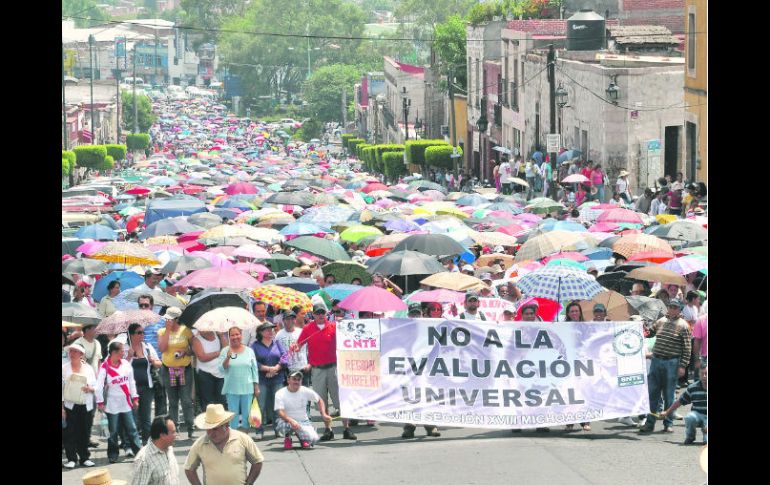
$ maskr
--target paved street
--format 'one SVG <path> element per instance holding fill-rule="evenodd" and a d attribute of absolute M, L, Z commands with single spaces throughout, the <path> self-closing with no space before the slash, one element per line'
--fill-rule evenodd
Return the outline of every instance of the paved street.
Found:
<path fill-rule="evenodd" d="M 527 431 L 515 436 L 508 431 L 461 428 L 442 429 L 441 438 L 427 439 L 422 428 L 418 428 L 415 440 L 401 440 L 401 426 L 394 424 L 379 424 L 373 428 L 358 425 L 356 432 L 359 438 L 357 443 L 341 439 L 341 428 L 335 428 L 335 441 L 320 444 L 313 450 L 283 451 L 283 440 L 267 439 L 257 444 L 267 460 L 257 483 L 332 485 L 341 483 L 374 485 L 387 484 L 481 484 L 510 483 L 564 485 L 599 484 L 628 485 L 657 484 L 698 485 L 706 482 L 706 477 L 697 464 L 701 446 L 683 446 L 684 432 L 683 421 L 675 421 L 675 434 L 663 434 L 660 424 L 653 435 L 639 435 L 636 429 L 610 422 L 594 422 L 591 432 L 576 431 L 568 433 L 557 427 L 548 434 Z M 62 485 L 80 485 L 85 468 L 62 472 Z M 130 479 L 131 463 L 109 465 L 113 479 Z M 185 439 L 177 441 L 176 452 L 181 469 L 191 442 Z M 92 457 L 99 467 L 107 465 L 105 441 Z M 189 483 L 182 472 L 181 484 Z"/>

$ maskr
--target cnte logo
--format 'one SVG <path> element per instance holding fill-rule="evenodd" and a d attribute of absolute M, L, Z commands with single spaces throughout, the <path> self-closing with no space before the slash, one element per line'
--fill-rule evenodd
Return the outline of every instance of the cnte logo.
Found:
<path fill-rule="evenodd" d="M 581 30 L 587 28 L 587 26 L 585 25 L 572 25 L 572 29 L 575 30 Z"/>

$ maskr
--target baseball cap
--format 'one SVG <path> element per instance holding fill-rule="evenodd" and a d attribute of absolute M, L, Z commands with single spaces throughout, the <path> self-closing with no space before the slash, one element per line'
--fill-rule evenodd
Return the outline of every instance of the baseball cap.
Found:
<path fill-rule="evenodd" d="M 79 280 L 76 285 L 78 286 L 76 287 L 91 287 L 92 285 L 83 280 Z"/>
<path fill-rule="evenodd" d="M 467 292 L 465 298 L 466 301 L 473 300 L 474 300 L 478 301 L 479 297 L 477 293 L 475 292 Z"/>
<path fill-rule="evenodd" d="M 315 313 L 318 311 L 323 311 L 324 313 L 327 312 L 327 307 L 321 304 L 316 304 L 314 305 L 313 306 L 313 313 Z"/>
<path fill-rule="evenodd" d="M 462 265 L 461 271 L 467 271 L 474 272 L 475 270 L 475 269 L 472 265 L 468 264 L 467 264 L 463 266 Z"/>
<path fill-rule="evenodd" d="M 413 303 L 409 305 L 408 310 L 409 313 L 416 312 L 422 312 L 422 308 L 420 303 Z"/>
<path fill-rule="evenodd" d="M 292 377 L 299 376 L 300 379 L 303 379 L 304 375 L 301 371 L 295 371 L 291 373 L 290 372 L 289 377 Z"/>
<path fill-rule="evenodd" d="M 295 312 L 291 310 L 288 310 L 284 312 L 283 317 L 284 319 L 289 318 L 294 318 L 296 317 L 296 313 Z"/>
<path fill-rule="evenodd" d="M 607 312 L 605 305 L 601 304 L 602 303 L 598 303 L 593 306 L 593 311 L 596 312 L 598 311 L 603 312 Z"/>
<path fill-rule="evenodd" d="M 83 348 L 80 344 L 74 343 L 66 347 L 67 352 L 68 351 L 72 349 L 72 350 L 76 350 L 80 352 L 84 355 L 86 354 L 84 347 Z"/>
<path fill-rule="evenodd" d="M 164 317 L 167 319 L 176 319 L 180 317 L 182 313 L 182 310 L 177 307 L 169 307 L 166 311 Z"/>
<path fill-rule="evenodd" d="M 675 307 L 681 310 L 684 306 L 680 299 L 672 299 L 668 302 L 667 306 L 670 307 Z"/>

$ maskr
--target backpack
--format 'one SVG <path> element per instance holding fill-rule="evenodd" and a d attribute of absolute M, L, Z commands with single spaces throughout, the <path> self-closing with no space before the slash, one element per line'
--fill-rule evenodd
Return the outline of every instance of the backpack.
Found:
<path fill-rule="evenodd" d="M 486 321 L 486 318 L 483 312 L 479 312 L 479 320 L 484 321 Z M 466 317 L 465 312 L 462 312 L 459 317 L 461 319 L 466 319 Z"/>

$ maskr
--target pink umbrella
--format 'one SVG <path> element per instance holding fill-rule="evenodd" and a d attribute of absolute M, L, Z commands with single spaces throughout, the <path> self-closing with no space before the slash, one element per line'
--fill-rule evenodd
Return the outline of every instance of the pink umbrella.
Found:
<path fill-rule="evenodd" d="M 607 203 L 603 203 L 601 204 L 597 204 L 589 207 L 593 210 L 606 210 L 615 209 L 619 208 L 616 205 Z"/>
<path fill-rule="evenodd" d="M 238 263 L 233 266 L 234 269 L 253 275 L 256 273 L 258 281 L 262 282 L 265 274 L 271 273 L 271 270 L 265 266 L 261 264 L 255 263 Z"/>
<path fill-rule="evenodd" d="M 465 299 L 465 293 L 444 289 L 436 289 L 438 290 L 425 291 L 412 295 L 408 300 L 415 302 L 435 302 L 446 303 L 450 302 L 459 303 L 463 303 Z"/>
<path fill-rule="evenodd" d="M 597 222 L 623 223 L 644 224 L 639 214 L 632 210 L 617 207 L 606 211 L 597 217 Z M 593 207 L 595 210 L 596 206 Z"/>
<path fill-rule="evenodd" d="M 543 263 L 547 263 L 553 259 L 570 259 L 574 261 L 581 262 L 589 260 L 587 256 L 577 252 L 571 252 L 561 252 L 551 255 L 547 257 L 542 260 Z"/>
<path fill-rule="evenodd" d="M 107 244 L 107 242 L 97 241 L 91 241 L 83 244 L 76 248 L 76 251 L 80 252 L 86 255 L 90 255 L 94 253 L 100 249 Z"/>
<path fill-rule="evenodd" d="M 518 220 L 527 222 L 538 223 L 542 220 L 542 218 L 536 214 L 528 213 L 523 213 L 515 216 L 514 218 Z"/>
<path fill-rule="evenodd" d="M 434 190 L 430 189 L 432 190 L 427 190 L 421 193 L 425 196 L 427 196 L 431 198 L 436 201 L 441 201 L 445 200 L 446 196 L 438 190 Z"/>
<path fill-rule="evenodd" d="M 615 230 L 621 227 L 615 223 L 603 222 L 601 223 L 597 223 L 588 228 L 588 232 L 610 232 Z"/>
<path fill-rule="evenodd" d="M 562 180 L 562 183 L 584 183 L 589 182 L 588 178 L 581 174 L 573 174 L 566 177 L 566 178 Z"/>
<path fill-rule="evenodd" d="M 142 195 L 147 194 L 152 191 L 151 190 L 145 187 L 141 186 L 136 186 L 124 192 L 124 194 L 135 195 Z"/>
<path fill-rule="evenodd" d="M 230 185 L 225 188 L 224 192 L 230 195 L 241 194 L 257 194 L 258 192 L 255 186 L 249 183 L 243 182 L 239 182 Z"/>
<path fill-rule="evenodd" d="M 248 244 L 240 246 L 231 253 L 232 256 L 238 256 L 257 259 L 258 258 L 262 259 L 266 259 L 270 258 L 270 253 L 265 249 L 261 247 L 254 244 Z"/>
<path fill-rule="evenodd" d="M 201 257 L 211 262 L 212 266 L 216 268 L 230 268 L 234 264 L 227 260 L 227 257 L 219 254 L 206 251 L 192 251 L 187 253 L 188 255 L 196 257 Z"/>
<path fill-rule="evenodd" d="M 509 212 L 500 210 L 495 210 L 488 213 L 487 216 L 501 218 L 514 219 L 514 215 Z"/>
<path fill-rule="evenodd" d="M 686 256 L 668 260 L 660 266 L 673 271 L 681 275 L 685 275 L 699 271 L 708 268 L 708 262 L 706 259 L 702 259 L 698 257 L 689 256 Z"/>
<path fill-rule="evenodd" d="M 220 255 L 227 257 L 233 256 L 231 254 L 236 250 L 236 246 L 219 246 L 215 247 L 207 248 L 206 252 L 214 253 Z"/>
<path fill-rule="evenodd" d="M 598 242 L 600 242 L 611 237 L 615 237 L 615 234 L 607 232 L 591 232 L 591 237 L 592 237 Z"/>
<path fill-rule="evenodd" d="M 178 281 L 175 286 L 181 286 L 203 288 L 255 288 L 260 286 L 259 281 L 252 277 L 242 272 L 232 268 L 223 268 L 213 267 L 195 271 Z"/>
<path fill-rule="evenodd" d="M 516 224 L 509 224 L 511 225 L 502 226 L 496 230 L 499 232 L 513 236 L 518 236 L 523 234 L 527 231 L 526 227 Z"/>
<path fill-rule="evenodd" d="M 407 305 L 392 293 L 380 288 L 373 286 L 369 286 L 351 294 L 338 304 L 342 308 L 354 311 L 368 311 L 378 313 L 390 311 L 407 310 Z"/>
<path fill-rule="evenodd" d="M 177 242 L 197 241 L 198 237 L 205 231 L 201 230 L 203 231 L 195 231 L 183 234 L 182 235 L 177 237 Z"/>

